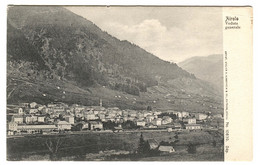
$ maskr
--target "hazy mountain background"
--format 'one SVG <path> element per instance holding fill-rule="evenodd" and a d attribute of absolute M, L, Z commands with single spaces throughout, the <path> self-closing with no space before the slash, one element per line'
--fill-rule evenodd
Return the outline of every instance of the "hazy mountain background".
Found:
<path fill-rule="evenodd" d="M 218 90 L 223 90 L 223 55 L 219 54 L 215 54 L 217 55 L 210 55 L 206 57 L 193 57 L 186 60 L 182 62 L 178 63 L 178 65 L 187 71 L 194 74 L 197 77 L 201 79 L 211 83 L 215 85 L 220 89 Z"/>
<path fill-rule="evenodd" d="M 7 33 L 7 100 L 8 104 L 15 104 L 21 102 L 30 102 L 35 101 L 42 104 L 55 101 L 62 101 L 70 104 L 77 103 L 87 105 L 98 105 L 99 99 L 103 99 L 103 106 L 117 106 L 121 108 L 144 109 L 149 105 L 158 109 L 168 109 L 192 111 L 202 111 L 223 112 L 223 102 L 220 90 L 210 83 L 196 78 L 194 75 L 180 68 L 177 64 L 164 61 L 136 45 L 126 41 L 121 41 L 103 31 L 93 23 L 61 7 L 45 7 L 17 6 L 8 8 Z"/>

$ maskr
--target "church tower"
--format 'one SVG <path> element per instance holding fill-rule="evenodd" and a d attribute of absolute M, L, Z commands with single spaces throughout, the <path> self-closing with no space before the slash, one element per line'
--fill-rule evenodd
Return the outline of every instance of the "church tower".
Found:
<path fill-rule="evenodd" d="M 100 99 L 100 107 L 102 107 L 102 99 Z"/>

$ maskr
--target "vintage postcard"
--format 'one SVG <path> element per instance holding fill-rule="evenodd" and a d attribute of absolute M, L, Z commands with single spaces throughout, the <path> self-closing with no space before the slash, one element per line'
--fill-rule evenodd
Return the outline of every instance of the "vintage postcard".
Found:
<path fill-rule="evenodd" d="M 7 51 L 6 124 L 7 161 L 147 161 L 251 161 L 253 156 L 252 121 L 252 53 L 253 16 L 251 7 L 141 6 L 29 6 L 9 5 L 7 9 Z"/>

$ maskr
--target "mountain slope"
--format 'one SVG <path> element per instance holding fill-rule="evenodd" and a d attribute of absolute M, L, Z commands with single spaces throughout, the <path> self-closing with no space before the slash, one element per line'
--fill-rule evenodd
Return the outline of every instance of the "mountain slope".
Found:
<path fill-rule="evenodd" d="M 7 55 L 7 80 L 8 84 L 7 91 L 7 99 L 8 103 L 26 102 L 35 101 L 42 103 L 57 101 L 61 101 L 69 103 L 77 103 L 89 105 L 97 105 L 101 97 L 105 106 L 118 106 L 124 108 L 142 109 L 152 103 L 154 107 L 161 108 L 188 108 L 188 105 L 182 105 L 184 101 L 179 102 L 173 100 L 184 95 L 197 98 L 189 98 L 188 101 L 193 103 L 189 106 L 197 110 L 207 110 L 207 107 L 201 107 L 196 101 L 203 99 L 204 95 L 208 97 L 215 102 L 218 107 L 221 107 L 221 97 L 219 97 L 219 92 L 205 82 L 197 79 L 193 75 L 174 64 L 162 60 L 137 46 L 126 41 L 121 41 L 103 31 L 91 22 L 61 7 L 47 7 L 17 6 L 8 8 Z M 185 82 L 194 82 L 195 86 L 189 89 L 185 86 Z M 164 98 L 165 94 L 171 98 Z M 201 89 L 200 91 L 194 90 L 194 88 Z M 183 88 L 187 88 L 185 92 Z"/>
<path fill-rule="evenodd" d="M 209 55 L 211 56 L 203 57 L 193 57 L 184 61 L 179 63 L 178 65 L 189 72 L 194 74 L 197 77 L 201 79 L 211 83 L 215 85 L 221 90 L 223 90 L 223 56 L 221 55 Z"/>

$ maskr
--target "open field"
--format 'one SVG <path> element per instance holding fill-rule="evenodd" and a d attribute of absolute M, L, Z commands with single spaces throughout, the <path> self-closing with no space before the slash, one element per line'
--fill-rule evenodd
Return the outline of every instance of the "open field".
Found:
<path fill-rule="evenodd" d="M 89 133 L 69 135 L 43 136 L 35 137 L 31 136 L 12 138 L 7 138 L 7 160 L 48 160 L 50 153 L 46 145 L 46 141 L 51 140 L 55 144 L 59 138 L 62 144 L 57 154 L 58 160 L 94 160 L 92 159 L 88 159 L 88 154 L 96 154 L 97 158 L 100 154 L 100 152 L 109 151 L 133 153 L 137 150 L 139 139 L 141 132 L 133 132 L 111 133 L 106 133 Z M 195 159 L 196 156 L 188 154 L 186 150 L 187 144 L 191 143 L 198 144 L 197 150 L 197 154 L 206 153 L 203 155 L 214 156 L 216 153 L 216 159 L 220 161 L 224 159 L 221 150 L 221 142 L 223 133 L 200 131 L 198 132 L 184 132 L 179 134 L 178 137 L 179 142 L 175 144 L 176 153 L 170 155 L 165 155 L 158 157 L 140 158 L 140 160 L 144 160 L 148 159 L 155 160 L 179 160 L 179 155 L 187 155 L 187 160 Z M 174 132 L 143 132 L 143 136 L 145 140 L 153 138 L 158 142 L 164 141 L 167 142 L 172 142 L 177 139 L 174 138 L 175 134 Z M 106 156 L 101 160 L 114 160 L 121 159 L 116 157 L 112 158 Z M 212 147 L 212 142 L 213 140 L 217 141 L 217 147 Z M 132 160 L 132 158 L 125 156 L 122 160 Z M 204 160 L 203 156 L 198 157 Z M 204 159 L 208 160 L 212 159 Z"/>
<path fill-rule="evenodd" d="M 177 153 L 160 156 L 154 157 L 149 157 L 140 159 L 140 161 L 224 161 L 224 153 L 217 150 L 211 150 L 211 152 L 200 152 L 195 154 L 181 153 Z"/>

